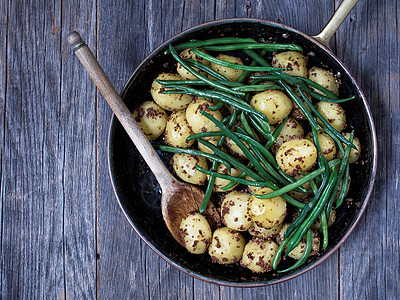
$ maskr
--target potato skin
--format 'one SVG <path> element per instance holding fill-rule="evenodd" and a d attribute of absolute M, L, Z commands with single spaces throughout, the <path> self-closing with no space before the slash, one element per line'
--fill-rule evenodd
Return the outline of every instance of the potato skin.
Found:
<path fill-rule="evenodd" d="M 205 217 L 197 212 L 191 212 L 190 214 L 182 219 L 180 226 L 180 236 L 182 244 L 190 253 L 195 254 L 201 254 L 205 252 L 210 244 L 211 240 L 212 232 L 210 227 Z"/>
<path fill-rule="evenodd" d="M 231 264 L 236 262 L 240 260 L 242 256 L 245 245 L 245 240 L 242 235 L 238 232 L 230 228 L 226 227 L 222 227 L 214 231 L 210 246 L 209 247 L 208 252 L 211 258 L 214 263 L 225 264 Z"/>
<path fill-rule="evenodd" d="M 150 91 L 152 96 L 154 100 L 158 105 L 164 109 L 169 111 L 178 110 L 182 110 L 186 108 L 192 100 L 192 96 L 184 94 L 162 94 L 165 89 L 163 86 L 154 80 L 151 86 L 151 90 Z M 165 73 L 160 73 L 156 79 L 161 80 L 183 80 L 183 78 L 177 74 Z"/>
<path fill-rule="evenodd" d="M 272 271 L 272 265 L 273 259 L 278 249 L 278 245 L 274 241 L 270 240 L 266 240 L 258 238 L 254 238 L 253 240 L 248 243 L 245 247 L 243 254 L 242 259 L 240 263 L 243 267 L 250 269 L 254 273 L 263 273 L 267 272 Z"/>
<path fill-rule="evenodd" d="M 194 142 L 194 140 L 186 141 L 187 137 L 194 133 L 193 132 L 187 121 L 186 116 L 186 111 L 176 111 L 169 116 L 164 134 L 164 142 L 168 145 L 174 147 L 185 148 L 189 148 Z"/>
<path fill-rule="evenodd" d="M 193 53 L 193 50 L 191 48 L 183 50 L 180 54 L 180 57 L 185 60 L 187 59 L 191 59 L 200 62 L 206 66 L 210 66 L 211 64 L 210 62 L 200 57 Z M 197 80 L 197 78 L 189 72 L 179 63 L 177 65 L 177 71 L 182 78 L 188 80 Z M 202 72 L 200 72 L 201 74 L 206 75 L 206 73 Z M 197 49 L 205 52 L 207 51 L 205 51 L 199 48 Z M 199 71 L 196 67 L 195 70 Z"/>
<path fill-rule="evenodd" d="M 308 170 L 313 166 L 316 161 L 317 157 L 317 150 L 313 143 L 308 140 L 304 139 L 293 139 L 295 140 L 290 140 L 282 144 L 282 145 L 278 150 L 276 155 L 276 159 L 279 166 L 284 172 L 292 176 L 296 175 L 300 172 L 304 172 Z"/>
<path fill-rule="evenodd" d="M 226 77 L 229 81 L 236 81 L 240 76 L 243 72 L 243 70 L 240 70 L 234 69 L 216 64 L 215 63 L 211 63 L 211 67 L 212 69 Z M 219 54 L 216 58 L 227 62 L 234 63 L 239 65 L 243 65 L 243 63 L 241 59 L 240 58 L 224 54 Z"/>
<path fill-rule="evenodd" d="M 179 178 L 180 178 L 184 181 L 192 184 L 203 185 L 207 179 L 207 175 L 197 170 L 195 167 L 196 164 L 208 170 L 207 162 L 205 158 L 203 157 L 186 154 L 180 153 L 175 153 L 172 159 L 173 168 Z"/>
<path fill-rule="evenodd" d="M 306 235 L 304 235 L 302 239 L 298 245 L 288 254 L 288 256 L 294 259 L 300 259 L 304 251 L 306 243 Z M 320 239 L 317 231 L 316 230 L 312 230 L 312 237 L 313 239 L 312 244 L 312 248 L 309 256 L 318 254 L 320 247 Z M 280 232 L 277 237 L 277 241 L 280 245 L 283 242 L 284 238 L 284 234 L 289 226 L 291 224 L 287 223 L 285 224 L 284 224 Z"/>
<path fill-rule="evenodd" d="M 304 55 L 299 52 L 295 51 L 287 51 L 283 52 L 273 54 L 272 65 L 273 67 L 284 68 L 289 68 L 289 70 L 284 70 L 283 72 L 290 75 L 295 76 L 299 76 L 307 78 L 308 76 L 307 63 L 307 59 Z"/>
<path fill-rule="evenodd" d="M 286 215 L 286 200 L 281 197 L 276 197 L 269 199 L 260 199 L 253 195 L 252 195 L 250 199 L 250 211 L 252 218 L 253 222 L 259 227 L 266 228 L 266 229 L 277 226 L 282 223 Z M 267 188 L 263 188 L 254 192 L 258 195 L 261 195 L 273 192 L 273 190 Z"/>
<path fill-rule="evenodd" d="M 321 101 L 316 104 L 317 111 L 329 122 L 329 124 L 332 126 L 338 131 L 341 132 L 346 126 L 346 115 L 344 110 L 338 103 L 334 103 Z"/>
<path fill-rule="evenodd" d="M 161 136 L 165 129 L 167 122 L 167 115 L 164 109 L 160 107 L 152 101 L 146 101 L 134 109 L 133 116 L 138 124 L 142 131 L 146 136 L 149 141 L 154 140 Z"/>
<path fill-rule="evenodd" d="M 329 161 L 333 160 L 336 156 L 337 152 L 336 144 L 334 140 L 327 134 L 319 131 L 318 135 L 319 143 L 321 150 L 322 153 L 326 160 Z M 313 136 L 311 132 L 306 135 L 305 139 L 309 140 L 310 142 L 314 143 Z"/>
<path fill-rule="evenodd" d="M 219 110 L 213 111 L 209 110 L 209 106 L 213 105 L 212 103 L 206 100 L 197 100 L 191 103 L 190 103 L 186 110 L 186 118 L 190 127 L 191 127 L 194 133 L 198 133 L 210 131 L 219 131 L 218 127 L 209 119 L 201 113 L 203 111 L 209 114 L 215 118 L 220 121 L 222 120 L 222 115 Z M 214 139 L 214 137 L 211 138 Z M 210 138 L 205 138 L 208 139 Z"/>
<path fill-rule="evenodd" d="M 213 190 L 216 192 L 226 192 L 234 189 L 237 185 L 237 184 L 233 186 L 228 190 L 222 190 L 221 188 L 225 186 L 230 183 L 231 183 L 231 181 L 224 179 L 216 177 Z M 218 173 L 232 176 L 237 177 L 243 172 L 235 167 L 231 167 L 231 172 L 229 172 L 225 165 L 221 164 L 219 164 L 217 170 Z"/>
<path fill-rule="evenodd" d="M 350 150 L 349 161 L 350 164 L 355 163 L 358 159 L 361 154 L 361 145 L 360 140 L 356 137 L 354 135 L 353 139 L 353 143 L 355 147 L 356 145 L 357 150 L 353 148 Z M 344 133 L 342 134 L 348 141 L 350 138 L 350 133 Z M 339 150 L 337 157 L 338 155 L 338 158 L 343 158 Z M 348 148 L 347 147 L 347 145 L 343 144 L 344 149 Z"/>
<path fill-rule="evenodd" d="M 239 231 L 245 231 L 253 224 L 250 212 L 250 202 L 251 194 L 237 191 L 232 191 L 226 195 L 222 203 L 221 208 L 221 217 L 223 224 L 232 229 Z"/>
<path fill-rule="evenodd" d="M 293 102 L 286 94 L 281 91 L 277 90 L 267 90 L 256 94 L 251 98 L 250 105 L 254 108 L 268 117 L 270 124 L 275 124 L 279 122 L 288 116 L 291 111 L 293 107 Z"/>
<path fill-rule="evenodd" d="M 259 225 L 254 224 L 249 228 L 248 232 L 253 236 L 266 239 L 270 239 L 275 237 L 280 231 L 282 227 L 282 224 L 280 224 L 276 226 L 269 228 L 265 228 L 257 226 Z"/>
<path fill-rule="evenodd" d="M 335 78 L 332 72 L 329 71 L 318 67 L 313 67 L 309 70 L 308 75 L 309 79 L 325 88 L 337 96 L 339 95 L 339 88 Z M 323 95 L 321 91 L 314 89 L 314 91 Z"/>
<path fill-rule="evenodd" d="M 290 117 L 289 117 L 280 132 L 275 141 L 275 145 L 278 148 L 285 142 L 292 139 L 296 139 L 303 138 L 304 136 L 304 130 L 300 124 L 294 119 Z"/>

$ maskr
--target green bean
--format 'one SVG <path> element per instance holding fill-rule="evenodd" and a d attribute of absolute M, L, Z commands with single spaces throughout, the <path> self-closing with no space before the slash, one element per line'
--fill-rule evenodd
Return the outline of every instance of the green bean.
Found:
<path fill-rule="evenodd" d="M 309 203 L 305 205 L 299 216 L 293 221 L 287 229 L 285 233 L 285 239 L 287 235 L 297 230 L 298 228 L 304 221 L 307 217 L 308 213 L 313 209 L 318 202 L 324 191 L 328 182 L 329 178 L 325 176 L 324 176 L 322 180 L 322 182 L 317 191 L 317 192 L 313 198 Z"/>
<path fill-rule="evenodd" d="M 279 270 L 276 272 L 280 273 L 287 272 L 295 269 L 299 267 L 304 264 L 305 260 L 306 261 L 310 254 L 312 249 L 313 240 L 311 228 L 310 230 L 309 228 L 306 234 L 306 244 L 303 252 L 301 257 L 290 267 L 284 270 Z"/>
<path fill-rule="evenodd" d="M 312 111 L 321 121 L 330 131 L 335 136 L 344 143 L 352 148 L 356 149 L 356 147 L 343 136 L 322 116 L 312 104 L 309 99 L 305 96 L 300 86 L 298 86 L 299 91 L 301 95 L 305 102 Z"/>
<path fill-rule="evenodd" d="M 304 115 L 310 123 L 312 127 L 313 127 L 317 130 L 319 130 L 320 129 L 317 123 L 312 116 L 310 112 L 303 102 L 299 97 L 287 83 L 282 80 L 278 80 L 278 81 L 285 89 L 287 93 L 297 105 L 301 110 Z"/>
<path fill-rule="evenodd" d="M 205 65 L 200 62 L 191 59 L 187 59 L 184 61 L 190 64 L 188 65 L 190 65 L 197 68 L 211 76 L 220 81 L 227 82 L 229 81 L 225 76 L 218 72 Z"/>
<path fill-rule="evenodd" d="M 287 116 L 277 128 L 276 126 L 276 128 L 272 134 L 273 137 L 274 138 L 267 142 L 267 144 L 265 146 L 266 149 L 269 149 L 273 144 L 276 139 L 279 135 L 286 122 L 288 119 L 288 117 Z"/>
<path fill-rule="evenodd" d="M 280 68 L 260 66 L 253 66 L 241 65 L 224 61 L 216 58 L 197 49 L 193 49 L 194 54 L 213 63 L 234 69 L 248 71 L 255 71 L 253 72 L 262 71 L 266 71 L 266 72 L 279 70 L 283 70 L 286 68 Z"/>
<path fill-rule="evenodd" d="M 211 111 L 215 111 L 219 110 L 224 106 L 224 102 L 219 102 L 216 104 L 208 107 L 208 109 Z"/>
<path fill-rule="evenodd" d="M 340 182 L 344 174 L 348 164 L 349 155 L 351 150 L 350 147 L 347 147 L 344 155 L 341 162 L 338 173 L 338 180 L 335 185 L 334 192 L 331 196 L 327 205 L 326 209 L 327 213 L 332 209 L 333 203 L 340 184 Z M 352 143 L 354 136 L 354 131 L 352 131 L 350 135 L 350 140 Z M 343 183 L 342 185 L 342 190 L 343 188 Z"/>
<path fill-rule="evenodd" d="M 263 177 L 262 177 L 255 172 L 232 157 L 214 145 L 206 141 L 199 139 L 198 138 L 198 142 L 199 142 L 212 150 L 217 155 L 226 160 L 233 166 L 245 172 L 256 181 L 260 181 L 264 180 Z"/>
<path fill-rule="evenodd" d="M 326 249 L 328 245 L 328 224 L 326 215 L 325 211 L 322 211 L 320 215 L 321 223 L 320 228 L 322 235 L 322 249 Z"/>
<path fill-rule="evenodd" d="M 272 136 L 270 132 L 271 131 L 269 123 L 264 120 L 260 120 L 258 117 L 251 114 L 249 114 L 249 117 L 251 122 L 256 129 L 264 136 L 269 140 L 273 139 L 272 138 Z"/>
<path fill-rule="evenodd" d="M 316 192 L 317 194 L 318 188 L 316 184 L 315 184 L 314 180 L 310 180 L 309 182 L 315 196 Z"/>
<path fill-rule="evenodd" d="M 227 168 L 229 172 L 231 171 L 231 167 L 229 163 L 225 160 L 218 157 L 212 154 L 211 154 L 197 150 L 181 148 L 171 147 L 170 146 L 158 145 L 156 147 L 163 151 L 168 152 L 193 155 L 204 157 L 217 162 L 224 164 Z"/>
<path fill-rule="evenodd" d="M 177 50 L 182 50 L 195 47 L 202 47 L 212 45 L 224 44 L 243 43 L 256 43 L 255 39 L 250 38 L 228 37 L 224 37 L 222 38 L 216 38 L 204 40 L 194 40 L 189 42 L 183 43 L 180 44 L 174 47 Z M 167 50 L 163 53 L 166 54 L 170 53 L 170 50 Z"/>
<path fill-rule="evenodd" d="M 221 131 L 206 131 L 208 132 L 203 132 L 190 135 L 186 140 L 186 141 L 190 141 L 191 140 L 203 138 L 210 137 L 223 136 L 227 136 Z"/>
<path fill-rule="evenodd" d="M 280 196 L 286 200 L 286 202 L 287 202 L 292 205 L 301 209 L 305 209 L 303 208 L 307 205 L 305 204 L 300 202 L 294 199 L 288 195 L 287 194 L 283 194 Z M 275 185 L 275 184 L 271 182 L 267 182 L 267 186 L 274 191 L 279 189 L 279 187 Z"/>
<path fill-rule="evenodd" d="M 349 163 L 346 167 L 345 172 L 343 177 L 342 188 L 339 195 L 338 199 L 337 199 L 335 208 L 337 209 L 342 203 L 346 194 L 349 183 Z"/>
<path fill-rule="evenodd" d="M 280 261 L 280 258 L 286 246 L 292 237 L 293 237 L 294 233 L 293 231 L 293 233 L 283 240 L 278 249 L 274 257 L 272 264 L 273 269 L 276 270 L 278 265 Z"/>
<path fill-rule="evenodd" d="M 339 148 L 339 150 L 343 157 L 345 151 L 343 147 L 342 143 L 332 131 L 324 125 L 322 123 L 318 122 L 319 126 L 336 142 L 336 144 Z"/>
<path fill-rule="evenodd" d="M 239 77 L 237 81 L 238 82 L 242 82 L 248 77 L 251 72 L 249 71 L 243 71 L 241 75 Z M 260 52 L 259 56 L 264 56 L 268 51 L 264 49 Z M 255 61 L 254 61 L 250 64 L 250 66 L 254 66 L 258 63 Z M 246 96 L 247 97 L 249 94 L 246 95 Z"/>
<path fill-rule="evenodd" d="M 221 190 L 226 191 L 236 186 L 236 183 L 235 182 L 231 182 L 223 187 L 221 187 Z M 241 179 L 246 177 L 248 175 L 244 172 L 242 172 L 238 177 L 238 178 L 242 178 Z"/>
<path fill-rule="evenodd" d="M 264 176 L 266 180 L 268 180 L 273 183 L 283 182 L 283 184 L 284 184 L 288 183 L 284 181 L 279 175 L 272 167 L 261 153 L 254 145 L 250 144 L 249 145 L 250 149 L 252 150 L 255 155 L 259 160 L 262 165 L 263 166 L 264 166 L 268 173 Z"/>
<path fill-rule="evenodd" d="M 249 77 L 251 78 L 249 79 L 253 79 L 263 81 L 267 80 L 268 81 L 278 80 L 282 78 L 281 76 L 273 75 L 254 75 Z"/>
<path fill-rule="evenodd" d="M 228 175 L 219 173 L 217 172 L 210 171 L 201 167 L 197 165 L 196 164 L 196 169 L 203 173 L 208 175 L 213 176 L 227 180 L 237 183 L 259 187 L 263 187 L 266 186 L 265 180 L 264 182 L 259 182 L 250 180 L 242 179 L 241 178 Z"/>
<path fill-rule="evenodd" d="M 233 87 L 232 89 L 236 91 L 249 92 L 255 92 L 269 90 L 282 90 L 283 88 L 277 85 L 246 85 L 248 86 L 243 86 Z"/>
<path fill-rule="evenodd" d="M 238 137 L 219 121 L 204 111 L 200 112 L 210 120 L 225 133 L 227 137 L 228 137 L 242 150 L 244 155 L 252 162 L 254 166 L 257 170 L 263 176 L 268 177 L 269 175 L 265 170 L 260 164 L 256 158 Z"/>
<path fill-rule="evenodd" d="M 333 100 L 337 100 L 338 98 L 337 96 L 324 87 L 307 78 L 302 77 L 298 76 L 294 77 L 297 78 L 303 81 L 304 83 L 309 85 L 322 92 L 329 98 Z"/>
<path fill-rule="evenodd" d="M 160 80 L 156 79 L 156 81 L 162 85 L 166 85 L 164 86 L 171 85 L 198 85 L 203 86 L 208 84 L 201 80 Z M 230 87 L 235 87 L 246 86 L 242 83 L 234 82 L 230 81 L 216 80 L 214 80 L 216 83 L 223 84 Z"/>
<path fill-rule="evenodd" d="M 242 124 L 244 128 L 244 129 L 250 137 L 256 140 L 258 139 L 256 135 L 255 135 L 248 122 L 246 116 L 244 112 L 242 112 L 240 118 Z"/>
<path fill-rule="evenodd" d="M 215 82 L 194 69 L 190 66 L 178 55 L 176 51 L 170 43 L 169 48 L 170 50 L 172 55 L 178 63 L 179 63 L 190 73 L 197 78 L 204 81 L 205 82 L 211 86 L 219 89 L 231 94 L 244 96 L 246 94 L 245 93 L 237 91 L 233 91 L 223 85 L 215 83 Z M 204 52 L 198 51 L 202 53 Z"/>
<path fill-rule="evenodd" d="M 300 46 L 293 44 L 288 44 L 268 43 L 248 43 L 244 44 L 222 45 L 207 46 L 201 47 L 205 50 L 214 51 L 231 51 L 235 50 L 256 49 L 265 49 L 270 52 L 272 52 L 282 50 L 286 50 L 303 51 L 303 50 Z"/>
<path fill-rule="evenodd" d="M 215 178 L 214 176 L 210 176 L 208 181 L 207 186 L 203 200 L 199 210 L 201 214 L 202 213 L 203 213 L 207 207 L 210 198 L 212 193 L 215 182 Z M 230 128 L 232 127 L 236 119 L 237 114 L 237 110 L 235 108 L 232 114 L 229 119 L 226 119 L 222 120 L 222 123 L 225 124 L 225 122 L 228 122 L 227 126 Z M 217 149 L 218 149 L 222 146 L 224 142 L 226 137 L 222 136 L 219 140 L 217 144 Z M 213 161 L 211 168 L 211 171 L 216 171 L 218 166 L 217 162 Z"/>
<path fill-rule="evenodd" d="M 283 194 L 288 192 L 292 190 L 297 187 L 301 186 L 311 180 L 325 172 L 326 167 L 320 167 L 320 168 L 303 177 L 297 181 L 293 183 L 287 185 L 276 191 L 269 193 L 261 195 L 255 195 L 257 198 L 262 199 L 269 199 L 280 196 Z M 332 160 L 329 164 L 329 167 L 336 166 L 341 161 L 338 159 L 334 159 L 336 160 Z"/>
<path fill-rule="evenodd" d="M 330 177 L 329 175 L 328 183 L 321 196 L 318 202 L 305 221 L 300 225 L 295 234 L 289 243 L 287 247 L 287 252 L 290 253 L 299 243 L 301 239 L 306 232 L 314 222 L 321 213 L 324 208 L 335 185 L 337 178 L 337 172 L 335 166 L 332 170 Z"/>

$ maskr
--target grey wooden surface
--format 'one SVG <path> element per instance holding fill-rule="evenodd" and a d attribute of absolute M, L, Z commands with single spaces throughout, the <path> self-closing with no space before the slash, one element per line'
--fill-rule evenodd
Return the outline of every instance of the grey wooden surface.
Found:
<path fill-rule="evenodd" d="M 257 1 L 171 0 L 131 1 L 87 0 L 20 1 L 2 0 L 0 4 L 0 147 L 1 154 L 0 201 L 1 242 L 0 277 L 0 299 L 302 299 L 395 299 L 400 297 L 399 200 L 400 127 L 399 38 L 400 0 L 360 0 L 332 41 L 332 47 L 359 82 L 369 101 L 375 120 L 378 134 L 379 168 L 373 194 L 365 214 L 353 233 L 340 249 L 325 262 L 311 271 L 290 281 L 269 287 L 245 289 L 216 286 L 190 277 L 178 271 L 159 258 L 141 241 L 125 219 L 115 199 L 108 176 L 107 157 L 107 134 L 111 112 L 74 56 L 66 41 L 67 34 L 72 30 L 79 30 L 97 56 L 116 88 L 120 90 L 132 71 L 151 50 L 166 39 L 187 28 L 211 20 L 235 17 L 250 17 L 278 21 L 310 34 L 316 34 L 328 20 L 340 1 L 328 0 L 274 0 Z"/>

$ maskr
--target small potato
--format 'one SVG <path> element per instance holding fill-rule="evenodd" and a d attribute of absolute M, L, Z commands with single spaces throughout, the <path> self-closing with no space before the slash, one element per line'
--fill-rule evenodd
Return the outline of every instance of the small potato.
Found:
<path fill-rule="evenodd" d="M 300 259 L 304 251 L 306 243 L 306 235 L 304 235 L 302 239 L 298 245 L 288 254 L 288 256 L 294 259 Z M 320 241 L 319 236 L 317 231 L 313 230 L 312 231 L 312 247 L 310 255 L 317 255 L 320 248 Z M 283 242 L 284 238 L 284 234 L 286 231 L 290 224 L 286 223 L 287 224 L 284 224 L 280 232 L 277 237 L 277 241 L 280 245 Z"/>
<path fill-rule="evenodd" d="M 195 254 L 201 254 L 205 252 L 210 244 L 211 240 L 212 232 L 208 222 L 204 216 L 197 212 L 191 212 L 190 214 L 182 219 L 180 226 L 180 236 L 182 244 L 190 253 Z"/>
<path fill-rule="evenodd" d="M 176 111 L 169 116 L 164 134 L 164 142 L 168 145 L 174 147 L 185 148 L 189 148 L 194 142 L 194 140 L 186 141 L 186 140 L 193 132 L 189 125 L 187 120 L 185 111 Z"/>
<path fill-rule="evenodd" d="M 146 135 L 147 139 L 151 141 L 156 139 L 164 132 L 167 122 L 167 115 L 164 109 L 160 107 L 152 101 L 146 101 L 139 106 L 135 108 L 133 112 L 133 116 L 144 134 Z"/>
<path fill-rule="evenodd" d="M 209 148 L 203 144 L 199 142 L 198 143 L 198 149 L 203 152 L 209 153 L 210 154 L 214 154 L 214 151 L 213 151 Z M 217 146 L 218 143 L 218 139 L 210 139 L 206 141 L 208 142 L 216 146 Z"/>
<path fill-rule="evenodd" d="M 243 152 L 239 147 L 233 140 L 228 137 L 225 140 L 225 144 L 229 151 L 234 157 L 241 158 L 241 159 L 246 158 L 245 154 Z M 248 144 L 246 142 L 242 141 L 247 148 L 248 148 Z"/>
<path fill-rule="evenodd" d="M 205 158 L 203 157 L 186 154 L 180 153 L 175 153 L 172 159 L 173 168 L 179 178 L 180 178 L 184 181 L 192 184 L 203 185 L 207 179 L 207 175 L 197 170 L 195 167 L 196 164 L 203 168 L 208 169 L 207 162 Z"/>
<path fill-rule="evenodd" d="M 321 101 L 316 104 L 317 111 L 328 121 L 330 125 L 340 132 L 346 127 L 346 117 L 344 109 L 337 103 L 334 103 Z"/>
<path fill-rule="evenodd" d="M 263 188 L 261 187 L 260 187 L 248 185 L 247 188 L 248 191 L 252 193 L 255 193 L 261 189 Z M 247 180 L 255 181 L 254 179 L 247 175 L 245 178 Z"/>
<path fill-rule="evenodd" d="M 206 112 L 215 118 L 220 121 L 222 120 L 222 115 L 219 110 L 213 111 L 209 110 L 208 106 L 212 106 L 211 102 L 204 100 L 196 100 L 190 104 L 187 108 L 186 113 L 186 117 L 188 122 L 194 133 L 198 133 L 210 131 L 219 131 L 218 127 L 209 119 L 200 112 L 202 111 Z M 211 139 L 215 139 L 213 136 Z M 208 137 L 204 139 L 209 139 Z"/>
<path fill-rule="evenodd" d="M 283 143 L 289 140 L 303 138 L 304 136 L 304 131 L 301 125 L 294 119 L 289 117 L 281 130 L 275 141 L 275 145 L 276 145 L 278 149 Z"/>
<path fill-rule="evenodd" d="M 304 55 L 299 52 L 295 51 L 284 51 L 286 52 L 281 52 L 273 55 L 272 64 L 273 67 L 284 68 L 289 68 L 289 70 L 284 70 L 285 73 L 294 76 L 299 76 L 307 78 L 308 74 L 307 65 L 307 59 Z"/>
<path fill-rule="evenodd" d="M 332 72 L 329 71 L 318 67 L 314 67 L 309 70 L 308 74 L 308 78 L 314 82 L 320 85 L 328 90 L 337 96 L 339 95 L 339 88 L 335 78 Z M 323 95 L 324 94 L 320 91 L 315 89 L 316 92 L 319 93 Z"/>
<path fill-rule="evenodd" d="M 200 57 L 193 53 L 193 50 L 191 48 L 183 50 L 180 54 L 180 57 L 185 60 L 186 59 L 191 59 L 200 62 L 205 65 L 209 67 L 211 64 L 210 62 Z M 177 65 L 177 71 L 180 75 L 183 78 L 187 80 L 197 80 L 197 78 L 189 72 L 179 63 Z M 200 72 L 201 74 L 206 75 L 206 73 L 202 72 Z M 197 49 L 204 52 L 206 52 L 205 51 L 201 49 Z M 195 70 L 199 71 L 196 67 Z"/>
<path fill-rule="evenodd" d="M 226 192 L 234 189 L 237 185 L 237 184 L 233 186 L 228 190 L 222 190 L 221 188 L 231 183 L 231 181 L 217 177 L 216 176 L 213 190 L 216 192 Z M 228 175 L 235 177 L 237 177 L 243 172 L 237 168 L 231 167 L 231 171 L 230 173 L 224 164 L 219 164 L 217 170 L 218 173 Z M 231 228 L 234 229 L 236 228 Z"/>
<path fill-rule="evenodd" d="M 258 93 L 251 98 L 250 105 L 254 108 L 268 117 L 270 124 L 275 124 L 287 117 L 291 111 L 293 107 L 293 103 L 291 99 L 286 96 L 286 94 L 281 91 L 277 90 L 267 90 L 262 92 Z"/>
<path fill-rule="evenodd" d="M 248 229 L 252 224 L 252 219 L 250 213 L 250 202 L 251 194 L 237 191 L 232 191 L 226 195 L 222 203 L 221 208 L 221 218 L 223 223 L 228 227 L 235 230 L 240 231 L 244 231 Z"/>
<path fill-rule="evenodd" d="M 153 81 L 150 92 L 154 100 L 158 105 L 164 109 L 169 111 L 178 110 L 182 110 L 186 108 L 192 100 L 192 96 L 184 94 L 162 94 L 165 89 L 162 85 L 155 81 Z M 157 78 L 159 80 L 182 80 L 183 78 L 177 74 L 165 73 L 160 73 Z"/>
<path fill-rule="evenodd" d="M 316 161 L 317 157 L 317 150 L 312 142 L 305 139 L 293 139 L 295 140 L 290 140 L 282 144 L 282 145 L 278 150 L 276 155 L 276 159 L 279 166 L 284 172 L 292 176 L 296 175 L 300 172 L 304 172 L 308 170 L 313 166 Z"/>
<path fill-rule="evenodd" d="M 278 245 L 274 241 L 270 240 L 266 240 L 258 238 L 256 238 L 246 244 L 243 254 L 242 259 L 240 263 L 243 267 L 250 269 L 253 273 L 263 273 L 267 272 L 272 271 L 272 263 L 275 255 L 278 249 Z"/>
<path fill-rule="evenodd" d="M 265 228 L 269 228 L 274 227 L 282 223 L 286 215 L 286 200 L 280 196 L 269 199 L 260 199 L 253 195 L 252 195 L 250 199 L 250 212 L 254 223 L 259 227 Z M 258 195 L 263 195 L 274 191 L 268 188 L 267 188 L 263 188 L 255 192 Z"/>
<path fill-rule="evenodd" d="M 319 131 L 318 135 L 319 143 L 321 150 L 322 153 L 326 160 L 329 161 L 333 160 L 336 156 L 337 150 L 335 141 L 327 134 Z M 309 140 L 310 142 L 314 143 L 313 136 L 311 132 L 306 135 L 305 139 Z"/>
<path fill-rule="evenodd" d="M 356 146 L 357 150 L 353 148 L 350 150 L 349 161 L 350 164 L 355 163 L 358 159 L 361 153 L 361 145 L 360 140 L 356 137 L 354 135 L 353 142 L 354 146 Z M 350 133 L 343 133 L 342 135 L 348 140 L 350 140 Z M 337 157 L 338 155 L 338 158 L 343 158 L 339 150 Z M 347 145 L 343 144 L 344 149 L 348 148 L 347 147 Z"/>
<path fill-rule="evenodd" d="M 260 237 L 258 238 L 270 239 L 276 236 L 280 231 L 282 227 L 282 224 L 266 229 L 267 228 L 260 227 L 255 224 L 254 224 L 249 228 L 248 232 L 253 236 Z"/>
<path fill-rule="evenodd" d="M 336 219 L 336 212 L 334 208 L 332 208 L 331 211 L 330 215 L 327 221 L 328 224 L 327 224 L 329 228 L 335 221 Z M 312 229 L 319 230 L 321 226 L 321 220 L 319 215 L 318 217 L 315 221 L 311 226 Z"/>
<path fill-rule="evenodd" d="M 214 231 L 210 247 L 209 246 L 208 252 L 211 258 L 214 263 L 225 264 L 231 264 L 236 262 L 240 260 L 242 256 L 245 245 L 245 240 L 242 235 L 238 232 L 234 230 L 227 227 L 223 227 Z"/>
<path fill-rule="evenodd" d="M 213 63 L 211 63 L 211 67 L 212 69 L 226 77 L 229 81 L 237 81 L 237 80 L 243 72 L 242 70 L 233 69 L 228 67 L 223 66 Z M 216 58 L 224 61 L 240 65 L 244 65 L 241 59 L 240 58 L 224 54 L 219 54 Z"/>

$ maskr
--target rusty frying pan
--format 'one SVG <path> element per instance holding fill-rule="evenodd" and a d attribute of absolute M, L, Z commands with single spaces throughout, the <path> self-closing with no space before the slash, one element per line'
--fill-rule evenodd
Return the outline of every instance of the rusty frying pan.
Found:
<path fill-rule="evenodd" d="M 345 240 L 356 225 L 365 209 L 372 190 L 376 170 L 377 154 L 376 135 L 371 113 L 364 95 L 355 80 L 344 65 L 329 49 L 329 40 L 358 0 L 344 0 L 327 25 L 319 35 L 312 37 L 290 27 L 272 22 L 254 19 L 226 19 L 202 24 L 189 29 L 175 36 L 159 46 L 137 67 L 126 84 L 121 94 L 122 99 L 131 110 L 142 102 L 151 99 L 150 88 L 152 81 L 160 72 L 176 72 L 176 65 L 171 57 L 163 54 L 170 42 L 174 45 L 194 39 L 201 39 L 228 36 L 250 37 L 259 40 L 268 40 L 279 43 L 294 43 L 303 47 L 305 53 L 309 58 L 309 67 L 316 66 L 327 68 L 339 77 L 341 82 L 340 97 L 344 98 L 355 95 L 357 100 L 342 105 L 347 114 L 348 128 L 354 129 L 361 142 L 363 149 L 358 165 L 350 170 L 352 181 L 348 197 L 351 201 L 339 208 L 337 212 L 338 218 L 330 230 L 329 247 L 318 256 L 310 257 L 304 266 L 289 273 L 279 274 L 270 273 L 255 275 L 250 271 L 235 265 L 224 266 L 213 264 L 207 254 L 201 255 L 191 255 L 173 239 L 163 221 L 160 205 L 161 192 L 156 180 L 135 148 L 117 119 L 113 117 L 110 124 L 108 146 L 109 170 L 112 183 L 118 201 L 127 219 L 137 233 L 151 249 L 176 268 L 194 277 L 217 284 L 240 287 L 263 286 L 291 279 L 315 267 L 331 255 Z M 169 168 L 170 155 L 159 153 L 160 157 Z M 283 267 L 293 262 L 283 262 Z"/>

